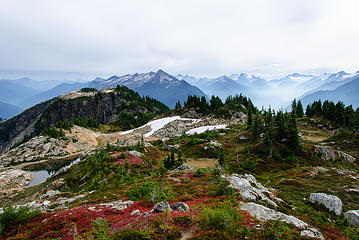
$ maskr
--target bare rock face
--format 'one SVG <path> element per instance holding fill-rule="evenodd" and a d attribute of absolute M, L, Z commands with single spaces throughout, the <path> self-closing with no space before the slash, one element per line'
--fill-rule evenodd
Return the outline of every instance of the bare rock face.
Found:
<path fill-rule="evenodd" d="M 357 159 L 352 156 L 346 153 L 339 151 L 337 151 L 338 155 L 344 159 L 344 161 L 351 163 L 354 163 L 356 160 Z"/>
<path fill-rule="evenodd" d="M 328 146 L 324 146 L 316 145 L 315 148 L 316 150 L 319 154 L 323 160 L 332 161 L 330 160 L 335 160 L 336 158 L 335 152 L 329 147 Z"/>
<path fill-rule="evenodd" d="M 359 210 L 350 210 L 348 211 L 344 214 L 346 218 L 347 218 L 349 222 L 359 227 Z"/>
<path fill-rule="evenodd" d="M 354 157 L 348 154 L 341 151 L 336 151 L 331 148 L 328 146 L 324 146 L 316 145 L 315 148 L 318 153 L 323 160 L 331 161 L 336 160 L 337 156 L 338 156 L 344 160 L 344 161 L 349 163 L 353 163 L 357 160 Z"/>
<path fill-rule="evenodd" d="M 269 189 L 265 187 L 261 184 L 257 182 L 253 175 L 247 174 L 242 175 L 234 174 L 230 175 L 232 176 L 225 177 L 230 183 L 230 187 L 234 188 L 239 190 L 241 194 L 243 200 L 252 201 L 264 201 L 275 207 L 278 205 L 272 200 L 274 200 L 278 202 L 282 202 L 283 200 L 274 196 L 273 192 L 274 190 L 273 189 Z M 269 197 L 265 196 L 267 195 L 271 197 Z"/>
<path fill-rule="evenodd" d="M 25 143 L 20 145 L 1 155 L 0 156 L 0 165 L 4 165 L 12 163 L 16 163 L 27 162 L 45 159 L 50 157 L 67 155 L 69 153 L 65 151 L 65 143 L 57 139 L 47 137 L 43 136 L 37 136 Z"/>
<path fill-rule="evenodd" d="M 261 221 L 278 220 L 288 223 L 293 225 L 301 230 L 301 236 L 303 236 L 315 238 L 324 239 L 323 235 L 315 228 L 311 226 L 305 222 L 293 216 L 285 214 L 255 203 L 248 203 L 241 206 L 241 210 L 244 210 L 248 212 L 248 213 L 256 218 Z"/>
<path fill-rule="evenodd" d="M 31 181 L 33 177 L 34 176 L 30 173 L 22 170 L 8 170 L 0 173 L 0 190 L 4 190 L 14 188 L 21 188 L 27 186 Z"/>
<path fill-rule="evenodd" d="M 317 203 L 324 206 L 328 209 L 328 211 L 335 213 L 336 215 L 340 215 L 342 211 L 342 201 L 337 197 L 333 195 L 329 195 L 324 193 L 311 193 L 309 199 L 310 202 L 313 203 Z"/>

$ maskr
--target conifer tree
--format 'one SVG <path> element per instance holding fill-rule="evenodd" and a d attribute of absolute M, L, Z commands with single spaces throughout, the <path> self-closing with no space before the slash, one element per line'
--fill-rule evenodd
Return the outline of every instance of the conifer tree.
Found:
<path fill-rule="evenodd" d="M 303 106 L 300 100 L 299 100 L 297 104 L 296 111 L 296 113 L 297 117 L 302 118 L 304 115 L 304 111 Z"/>
<path fill-rule="evenodd" d="M 292 107 L 291 113 L 296 115 L 297 107 L 297 103 L 295 98 L 292 102 L 291 108 Z"/>
<path fill-rule="evenodd" d="M 173 151 L 171 152 L 170 163 L 170 168 L 173 168 L 175 165 L 175 156 Z"/>
<path fill-rule="evenodd" d="M 268 131 L 267 130 L 264 140 L 264 144 L 265 144 L 267 149 L 269 152 L 269 157 L 272 157 L 272 152 L 273 142 Z"/>
<path fill-rule="evenodd" d="M 248 127 L 251 127 L 253 123 L 252 108 L 250 107 L 248 107 Z"/>
<path fill-rule="evenodd" d="M 224 167 L 225 163 L 225 159 L 223 146 L 220 150 L 220 152 L 218 158 L 218 162 L 220 166 Z"/>
<path fill-rule="evenodd" d="M 296 118 L 295 114 L 290 114 L 288 129 L 287 139 L 288 141 L 288 145 L 291 150 L 295 151 L 299 150 L 299 140 L 298 129 L 297 125 Z"/>
<path fill-rule="evenodd" d="M 175 106 L 175 110 L 177 110 L 181 109 L 181 105 L 180 101 L 177 101 Z"/>
<path fill-rule="evenodd" d="M 254 122 L 252 128 L 254 140 L 257 140 L 259 136 L 260 132 L 260 121 L 259 116 L 257 113 L 255 116 Z"/>

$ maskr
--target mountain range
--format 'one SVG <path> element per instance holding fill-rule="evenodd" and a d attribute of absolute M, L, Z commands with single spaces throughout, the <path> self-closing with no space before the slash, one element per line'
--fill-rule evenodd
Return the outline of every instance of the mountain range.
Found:
<path fill-rule="evenodd" d="M 329 82 L 328 84 L 325 84 L 317 90 L 311 93 L 307 94 L 300 99 L 303 105 L 305 106 L 317 100 L 321 100 L 322 101 L 327 100 L 335 102 L 342 101 L 346 105 L 352 105 L 355 109 L 359 107 L 359 74 L 344 80 L 339 83 L 337 81 L 333 82 Z M 343 82 L 345 84 L 339 84 Z"/>
<path fill-rule="evenodd" d="M 112 88 L 118 85 L 125 86 L 136 91 L 143 96 L 149 96 L 158 100 L 164 103 L 172 109 L 177 101 L 184 102 L 188 95 L 194 95 L 210 97 L 212 95 L 219 96 L 223 101 L 229 95 L 242 94 L 250 97 L 253 102 L 256 106 L 272 107 L 276 109 L 283 108 L 290 105 L 290 102 L 295 98 L 302 101 L 304 106 L 309 103 L 317 99 L 336 101 L 342 100 L 345 104 L 349 105 L 358 106 L 355 94 L 358 89 L 354 83 L 348 84 L 358 77 L 359 72 L 352 74 L 342 71 L 335 73 L 325 73 L 318 75 L 294 73 L 277 79 L 267 80 L 257 76 L 244 73 L 225 75 L 210 78 L 204 77 L 197 77 L 189 75 L 181 74 L 174 76 L 167 73 L 162 70 L 155 72 L 127 74 L 120 76 L 115 75 L 108 78 L 97 78 L 91 81 L 85 82 L 68 82 L 50 81 L 36 81 L 28 78 L 24 78 L 13 80 L 0 80 L 1 87 L 0 92 L 0 100 L 3 104 L 0 105 L 0 117 L 8 119 L 20 112 L 20 111 L 52 98 L 76 89 L 88 87 L 95 88 L 99 90 L 107 87 Z M 344 88 L 350 90 L 346 86 L 350 86 L 354 88 L 349 92 L 342 89 Z M 345 92 L 346 96 L 342 96 L 343 92 Z"/>
<path fill-rule="evenodd" d="M 188 95 L 207 96 L 200 88 L 194 86 L 183 80 L 178 79 L 162 70 L 159 70 L 156 72 L 128 74 L 123 76 L 113 76 L 107 79 L 97 78 L 94 81 L 90 82 L 89 87 L 95 88 L 99 90 L 108 87 L 115 87 L 118 85 L 125 86 L 136 91 L 143 96 L 149 96 L 158 100 L 162 102 L 173 109 L 177 101 L 183 102 L 187 99 Z"/>

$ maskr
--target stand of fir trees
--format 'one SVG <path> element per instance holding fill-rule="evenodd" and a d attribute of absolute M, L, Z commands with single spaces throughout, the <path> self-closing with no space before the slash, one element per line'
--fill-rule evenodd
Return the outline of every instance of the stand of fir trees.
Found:
<path fill-rule="evenodd" d="M 322 103 L 320 99 L 319 101 L 315 101 L 311 104 L 307 105 L 306 110 L 306 117 L 320 117 L 330 121 L 338 127 L 340 127 L 352 130 L 359 130 L 359 107 L 354 111 L 352 105 L 346 106 L 341 102 L 336 103 L 327 100 Z"/>
<path fill-rule="evenodd" d="M 292 104 L 292 111 L 289 113 L 281 111 L 276 112 L 270 108 L 267 110 L 263 109 L 259 112 L 260 111 L 255 111 L 252 115 L 248 117 L 248 127 L 252 133 L 253 141 L 259 142 L 260 141 L 263 143 L 270 157 L 272 156 L 273 147 L 279 145 L 284 145 L 293 153 L 300 151 L 300 144 L 298 132 L 297 122 L 297 118 L 298 104 L 299 106 L 299 114 L 302 114 L 301 107 L 301 103 L 294 100 Z"/>
<path fill-rule="evenodd" d="M 224 117 L 230 117 L 233 111 L 241 111 L 245 113 L 252 112 L 256 111 L 255 107 L 250 99 L 242 95 L 228 96 L 224 103 L 219 97 L 212 96 L 208 102 L 204 96 L 200 97 L 193 95 L 189 95 L 187 99 L 184 103 L 184 108 L 195 108 L 199 113 L 206 114 L 212 114 Z M 175 109 L 177 110 L 181 109 L 181 104 L 177 101 Z"/>

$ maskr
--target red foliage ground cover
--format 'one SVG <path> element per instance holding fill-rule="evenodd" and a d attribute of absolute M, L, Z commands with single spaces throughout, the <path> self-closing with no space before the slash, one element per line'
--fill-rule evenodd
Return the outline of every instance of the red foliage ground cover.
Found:
<path fill-rule="evenodd" d="M 124 158 L 118 158 L 121 154 L 124 154 L 121 152 L 119 152 L 112 155 L 115 157 L 117 157 L 116 162 L 117 160 L 118 164 L 124 164 L 126 160 L 128 161 L 130 165 L 137 165 L 141 163 L 142 165 L 144 162 L 145 161 L 141 158 L 133 155 L 127 152 L 125 153 L 126 157 Z"/>

